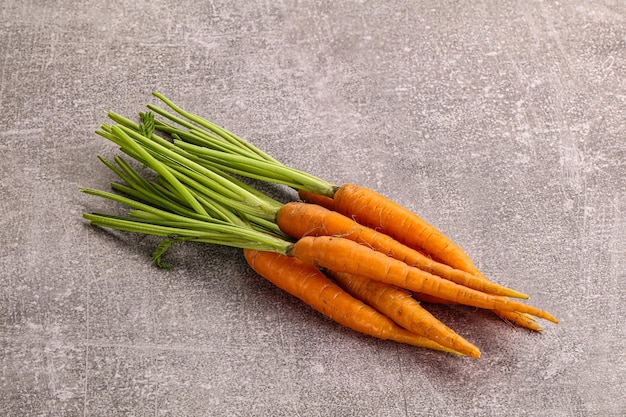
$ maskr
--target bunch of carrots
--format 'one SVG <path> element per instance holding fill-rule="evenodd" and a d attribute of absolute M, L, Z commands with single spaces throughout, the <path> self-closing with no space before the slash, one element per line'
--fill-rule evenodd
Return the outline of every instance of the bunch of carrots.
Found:
<path fill-rule="evenodd" d="M 108 113 L 114 124 L 103 124 L 97 134 L 117 144 L 123 153 L 145 167 L 139 170 L 120 155 L 113 162 L 100 158 L 124 183 L 112 183 L 114 193 L 92 189 L 82 189 L 85 193 L 113 200 L 132 208 L 125 217 L 94 212 L 83 216 L 96 226 L 159 236 L 164 238 L 152 256 L 160 267 L 170 267 L 161 258 L 172 243 L 188 240 L 242 248 L 247 262 L 257 273 L 335 321 L 356 331 L 376 337 L 476 358 L 480 357 L 479 349 L 432 315 L 422 303 L 460 304 L 490 310 L 507 321 L 539 332 L 538 318 L 557 323 L 557 319 L 548 313 L 515 299 L 528 299 L 527 295 L 493 282 L 482 274 L 463 250 L 448 237 L 414 213 L 370 189 L 352 184 L 337 185 L 283 164 L 233 133 L 197 115 L 187 112 L 159 93 L 154 93 L 170 110 L 151 104 L 137 122 L 114 113 Z M 278 202 L 250 185 L 246 178 L 284 185 L 298 191 L 300 201 Z"/>

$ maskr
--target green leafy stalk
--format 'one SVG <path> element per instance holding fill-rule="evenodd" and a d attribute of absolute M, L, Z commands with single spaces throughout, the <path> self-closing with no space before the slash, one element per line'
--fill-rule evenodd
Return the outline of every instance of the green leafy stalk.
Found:
<path fill-rule="evenodd" d="M 278 227 L 275 220 L 277 213 L 283 205 L 226 172 L 332 196 L 335 188 L 332 184 L 309 174 L 286 166 L 231 132 L 201 117 L 185 111 L 159 93 L 153 94 L 175 111 L 176 115 L 153 105 L 147 106 L 151 111 L 140 114 L 141 124 L 113 112 L 107 113 L 114 125 L 103 124 L 96 133 L 118 145 L 121 151 L 155 173 L 153 179 L 149 179 L 121 157 L 116 157 L 113 164 L 102 157 L 99 159 L 125 183 L 112 183 L 111 187 L 120 194 L 91 189 L 82 189 L 85 193 L 115 201 L 130 208 L 127 216 L 93 213 L 84 215 L 93 225 L 162 237 L 163 241 L 153 253 L 153 260 L 161 267 L 169 267 L 161 257 L 174 242 L 192 241 L 286 253 L 292 241 Z M 155 113 L 168 121 L 155 119 Z"/>
<path fill-rule="evenodd" d="M 252 159 L 239 155 L 219 151 L 183 142 L 179 140 L 174 140 L 175 144 L 186 151 L 202 158 L 210 165 L 242 175 L 264 181 L 277 183 L 289 186 L 296 189 L 307 189 L 319 194 L 326 195 L 332 197 L 335 187 L 331 184 L 311 175 L 295 169 L 279 164 Z"/>
<path fill-rule="evenodd" d="M 247 248 L 265 251 L 272 251 L 286 254 L 292 243 L 285 240 L 277 238 L 269 234 L 246 228 L 225 224 L 214 224 L 208 223 L 202 231 L 184 227 L 186 223 L 180 223 L 178 227 L 161 225 L 129 217 L 125 218 L 93 213 L 87 213 L 82 216 L 95 225 L 119 230 L 163 237 L 170 239 L 184 240 L 243 248 Z"/>
<path fill-rule="evenodd" d="M 154 157 L 144 148 L 140 146 L 127 134 L 122 127 L 116 126 L 112 126 L 112 134 L 122 141 L 123 145 L 127 146 L 131 150 L 137 154 L 149 166 L 165 178 L 168 183 L 174 187 L 177 191 L 197 213 L 203 214 L 207 214 L 205 210 L 193 196 L 186 187 L 183 186 L 180 182 L 170 171 L 165 164 L 162 163 Z"/>
<path fill-rule="evenodd" d="M 281 238 L 246 227 L 235 225 L 215 219 L 204 221 L 193 219 L 165 211 L 133 199 L 99 190 L 87 188 L 80 190 L 84 193 L 109 199 L 140 211 L 133 211 L 130 216 L 115 216 L 97 213 L 83 214 L 85 218 L 95 225 L 125 231 L 164 237 L 171 239 L 178 239 L 182 238 L 199 242 L 228 245 L 243 248 L 248 248 L 285 253 L 291 243 Z"/>
<path fill-rule="evenodd" d="M 166 123 L 156 122 L 157 129 L 162 129 L 174 138 L 174 143 L 189 154 L 200 157 L 203 165 L 231 172 L 240 175 L 268 182 L 286 185 L 296 189 L 301 189 L 332 197 L 337 187 L 333 184 L 320 178 L 294 168 L 288 167 L 243 139 L 219 126 L 195 114 L 187 112 L 158 92 L 152 93 L 182 117 L 174 115 L 154 105 L 148 105 L 148 108 L 175 123 L 187 129 L 186 131 Z"/>
<path fill-rule="evenodd" d="M 167 268 L 172 266 L 163 261 L 162 256 L 174 242 L 191 241 L 286 253 L 292 241 L 275 224 L 276 213 L 283 205 L 250 186 L 221 171 L 200 165 L 195 161 L 200 158 L 188 154 L 181 148 L 155 135 L 149 125 L 154 124 L 152 117 L 142 114 L 143 124 L 137 124 L 121 116 L 111 113 L 112 119 L 121 123 L 113 126 L 104 125 L 97 133 L 119 145 L 123 152 L 154 172 L 157 181 L 148 179 L 123 158 L 118 156 L 111 162 L 103 158 L 99 159 L 127 185 L 112 182 L 111 187 L 124 195 L 86 188 L 81 190 L 85 193 L 114 201 L 131 208 L 127 216 L 119 216 L 97 213 L 84 214 L 85 218 L 95 225 L 119 230 L 163 237 L 163 241 L 151 255 L 158 267 Z"/>
<path fill-rule="evenodd" d="M 187 142 L 216 149 L 222 150 L 226 152 L 234 153 L 256 159 L 266 160 L 253 152 L 225 140 L 217 135 L 192 125 L 188 131 L 168 123 L 155 119 L 155 126 L 156 130 L 167 134 L 176 139 L 181 139 Z M 176 117 L 175 120 L 181 120 Z"/>
<path fill-rule="evenodd" d="M 136 159 L 140 159 L 151 168 L 154 162 L 147 160 L 133 148 L 127 149 L 123 148 L 125 144 L 118 135 L 120 131 L 131 138 L 157 160 L 164 164 L 170 175 L 176 177 L 179 182 L 184 181 L 180 173 L 196 181 L 200 178 L 200 183 L 206 185 L 220 195 L 229 198 L 233 201 L 244 201 L 248 206 L 259 208 L 256 215 L 265 216 L 272 215 L 275 211 L 275 205 L 266 198 L 261 198 L 259 194 L 234 183 L 222 173 L 218 172 L 213 168 L 198 163 L 200 159 L 177 146 L 161 138 L 155 136 L 148 138 L 133 130 L 129 126 L 121 125 L 117 131 L 112 128 L 113 141 L 122 144 L 122 150 Z M 190 202 L 188 196 L 180 194 L 186 201 Z M 168 183 L 176 184 L 166 177 Z M 118 120 L 119 116 L 113 116 Z M 160 175 L 163 171 L 158 171 Z M 192 208 L 197 209 L 192 204 Z"/>
<path fill-rule="evenodd" d="M 236 145 L 241 148 L 247 149 L 257 155 L 264 160 L 271 161 L 278 163 L 273 157 L 239 137 L 233 133 L 228 131 L 220 126 L 200 116 L 185 111 L 163 95 L 157 92 L 153 92 L 153 95 L 158 98 L 177 113 L 193 123 L 186 123 L 186 127 L 191 129 L 194 123 L 215 133 L 228 142 Z M 159 111 L 156 106 L 147 106 L 156 112 Z"/>

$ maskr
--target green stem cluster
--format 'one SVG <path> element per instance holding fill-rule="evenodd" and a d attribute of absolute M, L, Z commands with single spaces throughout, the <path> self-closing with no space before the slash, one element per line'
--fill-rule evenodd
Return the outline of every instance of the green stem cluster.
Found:
<path fill-rule="evenodd" d="M 112 189 L 124 195 L 86 188 L 81 190 L 88 194 L 112 200 L 131 208 L 127 216 L 120 216 L 98 213 L 85 214 L 84 217 L 94 225 L 126 231 L 159 236 L 165 239 L 154 254 L 154 260 L 161 266 L 166 266 L 160 258 L 172 242 L 191 240 L 199 242 L 286 253 L 291 243 L 287 236 L 282 233 L 275 222 L 275 215 L 283 205 L 233 177 L 217 169 L 198 163 L 198 158 L 155 134 L 149 126 L 154 119 L 151 113 L 142 114 L 143 124 L 138 124 L 117 114 L 109 113 L 109 117 L 118 124 L 104 125 L 96 133 L 116 143 L 124 153 L 144 166 L 141 171 L 134 168 L 130 163 L 118 155 L 112 163 L 104 158 L 99 159 L 125 183 L 111 183 Z M 155 178 L 149 180 L 150 173 Z"/>
<path fill-rule="evenodd" d="M 173 113 L 153 104 L 148 105 L 149 112 L 140 113 L 140 124 L 113 112 L 107 114 L 114 124 L 103 124 L 96 133 L 118 145 L 121 151 L 147 169 L 138 170 L 122 157 L 115 157 L 113 162 L 100 158 L 123 182 L 110 185 L 119 194 L 84 188 L 85 193 L 115 201 L 132 209 L 126 217 L 98 213 L 84 214 L 85 218 L 95 225 L 126 231 L 153 235 L 163 237 L 163 242 L 154 253 L 155 260 L 162 266 L 161 257 L 172 242 L 185 240 L 286 253 L 291 241 L 276 225 L 275 218 L 282 205 L 232 175 L 233 174 L 329 196 L 334 194 L 336 187 L 330 183 L 307 173 L 288 167 L 233 133 L 197 115 L 187 112 L 156 91 L 155 96 L 168 106 Z"/>
<path fill-rule="evenodd" d="M 310 174 L 287 166 L 233 133 L 200 116 L 186 111 L 158 92 L 152 94 L 171 108 L 178 116 L 167 111 L 155 105 L 149 104 L 147 108 L 166 119 L 170 122 L 155 121 L 155 129 L 171 136 L 175 145 L 198 158 L 201 164 L 262 181 L 285 185 L 298 190 L 302 189 L 318 194 L 332 197 L 337 187 L 332 183 Z"/>

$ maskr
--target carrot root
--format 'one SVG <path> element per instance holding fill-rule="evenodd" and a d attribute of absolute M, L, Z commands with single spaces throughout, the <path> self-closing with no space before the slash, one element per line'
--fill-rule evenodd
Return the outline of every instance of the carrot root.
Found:
<path fill-rule="evenodd" d="M 459 285 L 413 267 L 350 240 L 341 238 L 321 236 L 319 237 L 303 237 L 289 248 L 288 254 L 297 258 L 308 264 L 321 267 L 340 272 L 346 272 L 385 282 L 412 291 L 425 293 L 434 296 L 463 304 L 481 308 L 526 313 L 557 323 L 559 322 L 554 316 L 540 309 L 511 300 L 505 297 L 488 294 Z"/>
<path fill-rule="evenodd" d="M 284 205 L 277 213 L 276 221 L 281 230 L 291 236 L 298 239 L 307 236 L 337 236 L 346 238 L 370 247 L 375 250 L 432 274 L 440 276 L 458 284 L 484 292 L 496 295 L 508 296 L 516 298 L 528 298 L 527 295 L 446 265 L 434 261 L 415 250 L 384 234 L 365 226 L 342 214 L 327 209 L 319 205 L 297 202 L 291 202 Z"/>
<path fill-rule="evenodd" d="M 461 353 L 445 347 L 423 336 L 415 334 L 397 325 L 389 318 L 381 314 L 371 307 L 354 298 L 334 283 L 319 270 L 313 266 L 303 263 L 297 259 L 273 252 L 266 252 L 249 249 L 244 249 L 244 255 L 251 268 L 278 287 L 303 301 L 314 309 L 340 324 L 359 332 L 384 340 L 390 340 L 415 346 L 443 351 L 457 354 Z"/>

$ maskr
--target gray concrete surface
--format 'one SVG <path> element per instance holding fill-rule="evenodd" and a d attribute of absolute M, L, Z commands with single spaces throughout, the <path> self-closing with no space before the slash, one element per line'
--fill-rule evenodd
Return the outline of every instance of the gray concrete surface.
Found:
<path fill-rule="evenodd" d="M 623 1 L 350 1 L 346 2 L 278 1 L 5 1 L 0 8 L 0 416 L 626 416 L 626 111 L 626 7 Z M 131 116 L 143 109 L 155 89 L 244 136 L 287 163 L 340 183 L 349 181 L 367 185 L 408 206 L 454 237 L 492 279 L 531 294 L 533 303 L 562 319 L 558 326 L 545 323 L 542 335 L 515 329 L 486 312 L 462 308 L 432 308 L 436 315 L 483 350 L 481 360 L 464 359 L 368 338 L 339 327 L 253 274 L 245 265 L 239 250 L 197 245 L 176 246 L 167 258 L 178 267 L 171 271 L 159 271 L 149 263 L 155 239 L 93 229 L 80 216 L 85 211 L 117 210 L 116 206 L 78 193 L 79 186 L 106 188 L 113 177 L 95 157 L 117 155 L 115 147 L 92 133 L 111 110 Z"/>

